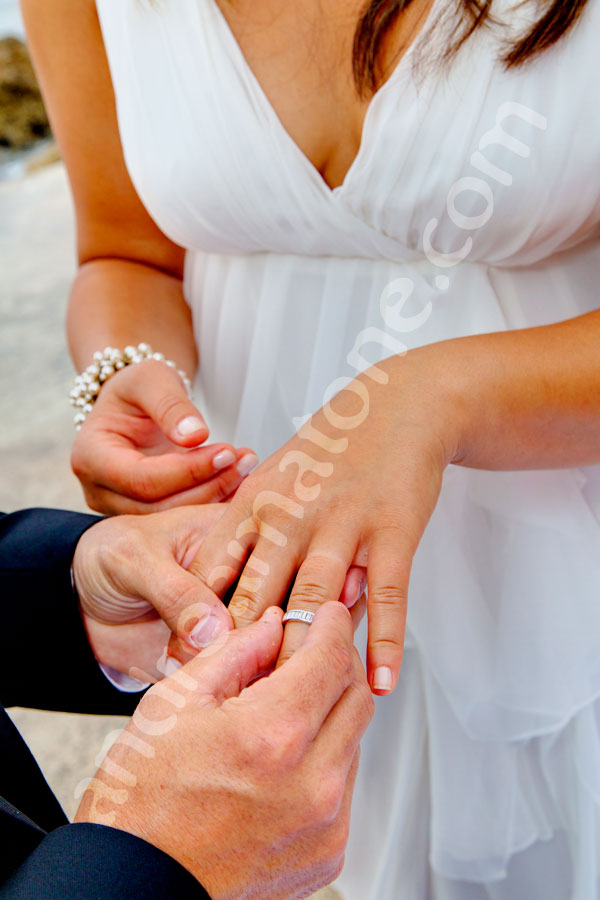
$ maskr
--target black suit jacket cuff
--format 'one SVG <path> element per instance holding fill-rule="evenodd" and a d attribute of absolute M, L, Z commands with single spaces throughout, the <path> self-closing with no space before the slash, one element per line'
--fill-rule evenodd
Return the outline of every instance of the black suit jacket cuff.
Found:
<path fill-rule="evenodd" d="M 0 604 L 0 701 L 4 707 L 21 706 L 72 712 L 132 715 L 141 695 L 121 693 L 102 674 L 89 644 L 71 584 L 70 570 L 76 546 L 82 534 L 98 521 L 99 517 L 59 510 L 31 509 L 0 517 L 0 574 L 2 589 Z"/>
<path fill-rule="evenodd" d="M 126 832 L 104 826 L 85 823 L 78 823 L 57 829 L 45 837 L 26 861 L 0 889 L 1 900 L 114 900 L 210 900 L 209 896 L 190 873 L 169 856 L 145 841 Z"/>

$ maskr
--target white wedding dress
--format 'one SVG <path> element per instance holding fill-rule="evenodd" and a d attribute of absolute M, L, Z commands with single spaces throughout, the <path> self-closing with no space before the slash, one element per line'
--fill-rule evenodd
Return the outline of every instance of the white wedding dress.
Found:
<path fill-rule="evenodd" d="M 200 357 L 199 389 L 213 437 L 253 447 L 264 457 L 290 437 L 299 418 L 318 409 L 331 382 L 356 373 L 346 358 L 363 329 L 370 326 L 411 347 L 456 336 L 557 322 L 599 307 L 600 236 L 600 0 L 590 0 L 577 27 L 554 48 L 520 69 L 507 72 L 497 60 L 502 39 L 523 29 L 536 11 L 534 2 L 515 11 L 507 0 L 492 6 L 509 28 L 480 28 L 449 67 L 430 64 L 445 39 L 448 2 L 436 0 L 425 30 L 370 104 L 358 155 L 341 186 L 331 190 L 285 130 L 245 60 L 215 0 L 97 0 L 115 91 L 125 160 L 141 199 L 164 233 L 188 250 L 185 281 Z M 381 700 L 363 747 L 347 861 L 338 889 L 346 900 L 591 900 L 600 895 L 600 468 L 502 473 L 449 468 L 438 507 L 417 554 L 411 586 L 407 649 L 400 684 L 394 696 Z M 416 317 L 412 331 L 392 329 L 380 309 L 381 292 L 396 279 L 407 298 L 402 315 Z M 387 349 L 376 343 L 363 351 L 372 361 L 394 351 L 391 341 Z"/>

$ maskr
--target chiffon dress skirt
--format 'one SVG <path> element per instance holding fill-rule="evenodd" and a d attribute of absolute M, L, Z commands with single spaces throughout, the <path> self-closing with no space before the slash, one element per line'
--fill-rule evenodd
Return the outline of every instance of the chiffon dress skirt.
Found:
<path fill-rule="evenodd" d="M 543 325 L 589 312 L 599 306 L 600 132 L 597 98 L 600 81 L 600 0 L 589 0 L 579 23 L 560 43 L 523 67 L 507 71 L 498 60 L 507 36 L 523 33 L 537 6 L 495 0 L 492 11 L 506 24 L 478 30 L 449 64 L 437 61 L 449 29 L 450 4 L 436 0 L 425 28 L 370 104 L 357 157 L 342 184 L 331 190 L 286 131 L 246 61 L 216 0 L 96 0 L 117 103 L 121 139 L 128 169 L 142 201 L 163 232 L 188 251 L 184 285 L 200 356 L 198 398 L 215 438 L 254 447 L 263 457 L 277 449 L 335 388 L 357 373 L 356 341 L 365 342 L 359 368 L 407 348 L 465 335 Z M 406 654 L 395 695 L 377 701 L 376 716 L 363 744 L 346 865 L 337 888 L 346 900 L 590 900 L 600 895 L 600 469 L 592 468 L 494 473 L 449 467 L 439 504 L 416 556 L 410 591 Z"/>

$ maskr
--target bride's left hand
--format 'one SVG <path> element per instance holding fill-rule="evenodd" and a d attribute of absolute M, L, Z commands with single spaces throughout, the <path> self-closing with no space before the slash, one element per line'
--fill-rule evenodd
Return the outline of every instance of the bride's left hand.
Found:
<path fill-rule="evenodd" d="M 190 569 L 221 598 L 240 577 L 228 609 L 237 627 L 255 621 L 267 607 L 281 602 L 291 588 L 288 608 L 315 609 L 325 601 L 338 598 L 350 566 L 367 567 L 369 633 L 367 658 L 369 683 L 375 693 L 386 694 L 395 686 L 402 659 L 409 578 L 413 556 L 437 501 L 445 467 L 457 455 L 459 406 L 444 375 L 443 358 L 425 348 L 378 363 L 350 382 L 284 446 L 250 475 L 202 546 Z M 304 637 L 306 625 L 288 623 L 280 661 L 290 656 Z"/>

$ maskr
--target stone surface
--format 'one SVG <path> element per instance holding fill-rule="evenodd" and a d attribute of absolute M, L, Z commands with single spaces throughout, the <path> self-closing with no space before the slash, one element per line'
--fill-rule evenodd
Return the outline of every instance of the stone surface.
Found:
<path fill-rule="evenodd" d="M 0 146 L 10 148 L 22 148 L 48 136 L 50 132 L 49 123 L 26 45 L 19 39 L 12 37 L 0 39 Z"/>
<path fill-rule="evenodd" d="M 69 288 L 75 269 L 72 210 L 64 168 L 58 163 L 16 182 L 0 183 L 0 422 L 0 510 L 9 511 L 33 505 L 86 510 L 79 486 L 69 467 L 69 452 L 73 435 L 72 411 L 66 400 L 74 375 L 67 351 L 64 330 L 64 317 Z M 127 721 L 120 718 L 71 715 L 16 709 L 11 713 L 68 815 L 74 814 L 82 781 L 92 776 L 105 740 Z M 314 900 L 339 900 L 339 895 L 330 888 L 316 894 Z"/>

